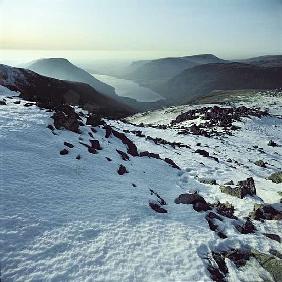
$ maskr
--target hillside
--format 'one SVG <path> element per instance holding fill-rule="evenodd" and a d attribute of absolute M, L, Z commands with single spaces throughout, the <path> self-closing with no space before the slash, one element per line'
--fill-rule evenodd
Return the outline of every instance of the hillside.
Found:
<path fill-rule="evenodd" d="M 40 59 L 28 64 L 27 68 L 33 71 L 42 75 L 58 79 L 71 81 L 82 82 L 90 85 L 97 91 L 108 96 L 114 97 L 116 96 L 115 91 L 113 87 L 104 83 L 100 81 L 83 69 L 76 66 L 66 59 L 64 58 L 48 58 L 44 59 Z"/>
<path fill-rule="evenodd" d="M 138 114 L 123 120 L 99 119 L 78 107 L 62 106 L 47 110 L 37 107 L 35 102 L 25 101 L 27 94 L 11 91 L 7 87 L 27 91 L 20 79 L 32 75 L 36 84 L 38 74 L 14 68 L 0 88 L 1 193 L 2 207 L 0 220 L 1 260 L 1 280 L 8 281 L 52 280 L 57 281 L 219 281 L 279 281 L 281 277 L 281 197 L 282 189 L 278 174 L 281 169 L 282 145 L 281 93 L 269 93 L 253 95 L 249 101 L 227 105 L 206 105 L 172 107 Z M 76 133 L 67 129 L 70 113 L 80 123 Z M 67 123 L 58 124 L 62 115 L 67 119 Z M 47 79 L 52 84 L 57 80 Z"/>
<path fill-rule="evenodd" d="M 110 97 L 103 95 L 87 84 L 69 81 L 60 80 L 40 75 L 32 71 L 24 69 L 12 67 L 0 64 L 0 85 L 4 86 L 12 90 L 19 91 L 21 97 L 29 101 L 37 102 L 44 107 L 54 107 L 63 104 L 78 105 L 90 111 L 94 110 L 101 113 L 126 114 L 131 113 L 134 111 L 126 105 Z"/>
<path fill-rule="evenodd" d="M 195 99 L 206 95 L 215 90 L 229 90 L 252 89 L 274 89 L 282 87 L 282 67 L 262 67 L 248 64 L 236 63 L 219 63 L 215 64 L 207 64 L 194 67 L 186 70 L 156 88 L 161 95 L 169 99 L 171 103 L 184 104 Z"/>
<path fill-rule="evenodd" d="M 179 74 L 186 69 L 191 68 L 197 65 L 212 63 L 224 62 L 225 61 L 211 54 L 200 54 L 202 55 L 197 55 L 181 57 L 162 58 L 149 61 L 139 61 L 132 63 L 126 71 L 125 78 L 131 79 L 147 86 L 152 87 Z"/>

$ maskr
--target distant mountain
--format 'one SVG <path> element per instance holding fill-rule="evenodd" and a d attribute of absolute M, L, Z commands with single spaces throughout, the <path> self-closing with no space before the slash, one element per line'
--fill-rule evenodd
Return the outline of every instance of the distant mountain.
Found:
<path fill-rule="evenodd" d="M 127 71 L 124 75 L 127 79 L 131 79 L 141 84 L 145 85 L 149 87 L 154 87 L 159 84 L 179 74 L 186 69 L 191 68 L 198 65 L 212 63 L 222 63 L 227 62 L 211 54 L 203 54 L 201 55 L 197 55 L 181 57 L 176 57 L 164 58 L 148 61 L 138 61 L 133 63 L 128 67 Z"/>
<path fill-rule="evenodd" d="M 254 65 L 239 63 L 219 63 L 215 64 L 208 64 L 196 66 L 185 71 L 164 83 L 156 89 L 160 94 L 168 99 L 170 103 L 183 104 L 188 102 L 196 98 L 206 95 L 214 90 L 225 90 L 248 89 L 274 89 L 282 87 L 282 67 L 262 67 Z"/>
<path fill-rule="evenodd" d="M 52 107 L 63 104 L 78 105 L 87 110 L 106 114 L 117 113 L 121 113 L 126 114 L 134 112 L 130 107 L 110 97 L 104 95 L 97 91 L 89 85 L 84 83 L 56 79 L 40 75 L 30 70 L 20 68 L 16 68 L 0 64 L 0 85 L 4 86 L 14 91 L 18 91 L 22 94 L 20 96 L 25 99 L 31 101 L 35 101 L 44 107 Z"/>
<path fill-rule="evenodd" d="M 48 58 L 44 59 L 40 59 L 33 62 L 26 67 L 33 71 L 42 75 L 58 79 L 73 81 L 86 83 L 93 87 L 99 92 L 108 96 L 116 96 L 115 89 L 111 86 L 104 83 L 100 81 L 94 77 L 86 71 L 76 66 L 66 59 L 64 58 Z"/>
<path fill-rule="evenodd" d="M 251 64 L 262 66 L 270 67 L 274 67 L 278 66 L 282 67 L 282 55 L 267 55 L 265 56 L 261 56 L 247 59 L 243 60 L 239 60 L 239 62 Z"/>

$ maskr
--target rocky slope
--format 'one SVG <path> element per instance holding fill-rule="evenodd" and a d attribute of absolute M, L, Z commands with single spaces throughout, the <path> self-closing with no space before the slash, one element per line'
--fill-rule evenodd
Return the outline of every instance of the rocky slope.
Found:
<path fill-rule="evenodd" d="M 0 238 L 2 243 L 1 274 L 4 281 L 52 280 L 141 281 L 281 281 L 281 195 L 282 191 L 281 176 L 282 137 L 281 92 L 254 95 L 247 101 L 221 105 L 205 105 L 172 107 L 135 115 L 123 120 L 103 119 L 76 106 L 60 105 L 47 111 L 36 106 L 35 102 L 25 101 L 23 96 L 0 85 L 0 103 L 1 179 L 1 197 L 4 201 L 0 219 Z"/>

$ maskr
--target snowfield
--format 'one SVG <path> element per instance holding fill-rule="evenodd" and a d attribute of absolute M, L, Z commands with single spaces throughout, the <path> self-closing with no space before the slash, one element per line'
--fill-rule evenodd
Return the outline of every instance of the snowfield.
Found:
<path fill-rule="evenodd" d="M 146 151 L 157 153 L 163 158 L 171 158 L 181 169 L 174 168 L 162 160 L 145 157 L 134 157 L 129 154 L 129 160 L 123 160 L 116 149 L 126 152 L 127 148 L 120 140 L 112 135 L 106 139 L 104 127 L 95 127 L 96 132 L 91 131 L 91 126 L 80 126 L 81 134 L 63 130 L 54 130 L 55 135 L 46 126 L 53 123 L 52 113 L 34 106 L 26 107 L 17 94 L 0 85 L 0 100 L 6 99 L 6 105 L 0 105 L 1 189 L 0 237 L 1 241 L 1 273 L 3 281 L 197 281 L 212 281 L 208 268 L 211 252 L 236 248 L 251 248 L 263 253 L 282 253 L 281 243 L 262 235 L 266 233 L 281 235 L 281 220 L 252 221 L 256 229 L 256 233 L 242 234 L 233 226 L 231 218 L 225 218 L 218 226 L 228 236 L 224 240 L 211 230 L 203 212 L 196 212 L 191 205 L 177 204 L 173 201 L 181 194 L 197 191 L 209 203 L 228 202 L 235 206 L 235 215 L 241 220 L 248 216 L 257 202 L 275 204 L 277 209 L 282 210 L 280 202 L 282 190 L 282 185 L 271 182 L 267 177 L 282 168 L 282 146 L 273 147 L 267 145 L 270 139 L 282 145 L 282 96 L 263 96 L 239 103 L 253 107 L 268 108 L 271 116 L 246 118 L 236 124 L 242 127 L 230 136 L 223 135 L 209 138 L 202 136 L 178 134 L 179 128 L 173 127 L 162 129 L 153 126 L 169 123 L 181 113 L 188 110 L 190 106 L 175 107 L 139 114 L 128 118 L 126 122 L 118 120 L 105 121 L 119 132 L 126 131 L 126 135 L 136 144 L 139 152 Z M 231 260 L 225 259 L 228 267 L 227 281 L 275 281 L 256 259 L 252 258 L 244 266 L 237 268 Z M 219 186 L 231 180 L 236 182 L 253 176 L 257 194 L 240 199 L 221 192 Z M 146 136 L 157 137 L 172 142 L 180 142 L 190 147 L 174 148 L 169 145 L 156 145 L 153 141 L 134 135 L 133 130 L 139 130 Z M 159 199 L 150 189 L 165 200 L 167 213 L 158 213 L 149 207 L 149 202 L 155 202 Z M 81 142 L 89 144 L 90 132 L 103 148 L 92 155 Z M 220 162 L 201 156 L 194 151 L 200 148 L 206 150 Z M 217 185 L 202 184 L 198 178 L 216 179 Z M 116 172 L 122 163 L 129 172 L 121 175 Z M 253 163 L 260 159 L 268 163 L 265 169 Z M 60 156 L 60 151 L 65 148 L 70 152 Z M 73 148 L 64 147 L 64 142 L 72 143 Z"/>

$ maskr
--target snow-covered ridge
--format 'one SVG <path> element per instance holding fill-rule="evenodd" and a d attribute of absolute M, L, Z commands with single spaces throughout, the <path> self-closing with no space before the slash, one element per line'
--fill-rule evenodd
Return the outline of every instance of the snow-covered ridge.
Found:
<path fill-rule="evenodd" d="M 0 86 L 0 99 L 7 105 L 0 105 L 1 179 L 1 199 L 5 199 L 0 219 L 2 250 L 2 280 L 52 280 L 138 281 L 211 281 L 211 273 L 207 270 L 211 262 L 215 263 L 211 253 L 232 248 L 243 250 L 251 248 L 271 256 L 275 251 L 282 253 L 281 244 L 265 236 L 264 233 L 279 235 L 281 224 L 278 220 L 253 221 L 255 233 L 241 234 L 235 225 L 244 224 L 255 204 L 265 203 L 278 205 L 281 197 L 282 186 L 265 178 L 281 169 L 282 146 L 272 147 L 267 145 L 270 139 L 281 145 L 282 119 L 272 115 L 261 118 L 251 117 L 238 123 L 241 128 L 230 136 L 207 137 L 189 134 L 184 136 L 178 134 L 178 128 L 160 128 L 149 126 L 141 127 L 133 124 L 145 123 L 154 125 L 169 124 L 181 112 L 187 111 L 187 106 L 156 111 L 130 117 L 131 124 L 117 120 L 104 120 L 112 129 L 124 134 L 138 147 L 138 153 L 147 151 L 157 154 L 163 159 L 168 158 L 174 161 L 182 170 L 177 170 L 163 161 L 154 158 L 133 156 L 128 153 L 128 146 L 110 132 L 109 137 L 103 124 L 96 126 L 87 125 L 86 112 L 76 107 L 76 113 L 81 112 L 80 134 L 46 126 L 54 124 L 53 114 L 15 97 L 7 98 L 18 94 Z M 215 221 L 218 231 L 211 230 L 207 216 L 210 211 L 217 213 L 215 209 L 197 212 L 191 204 L 176 204 L 175 200 L 182 194 L 196 192 L 210 204 L 230 202 L 234 207 L 236 220 L 217 214 L 224 220 Z M 237 268 L 230 258 L 225 259 L 228 268 L 227 281 L 253 281 L 274 280 L 270 273 L 263 268 L 257 259 L 250 257 L 244 266 Z M 240 199 L 221 192 L 219 185 L 231 180 L 235 183 L 253 176 L 256 188 L 256 196 L 250 196 Z M 270 114 L 281 109 L 281 99 L 273 97 L 268 99 L 255 101 L 244 105 L 263 108 L 268 106 Z M 148 203 L 161 203 L 160 197 L 167 203 L 161 205 L 168 213 L 156 213 Z M 203 149 L 218 158 L 219 162 L 196 153 L 196 149 Z M 89 140 L 97 140 L 102 149 L 89 150 L 89 146 L 98 144 Z M 203 179 L 215 179 L 218 185 L 201 183 Z M 258 158 L 267 163 L 265 168 L 255 165 Z M 117 172 L 122 164 L 128 172 L 121 175 Z M 168 142 L 163 144 L 155 144 L 156 137 Z M 174 142 L 179 142 L 187 147 L 170 146 Z M 133 131 L 140 131 L 144 137 L 137 136 Z M 220 238 L 219 232 L 224 233 L 228 238 Z M 68 153 L 60 155 L 64 148 Z"/>

